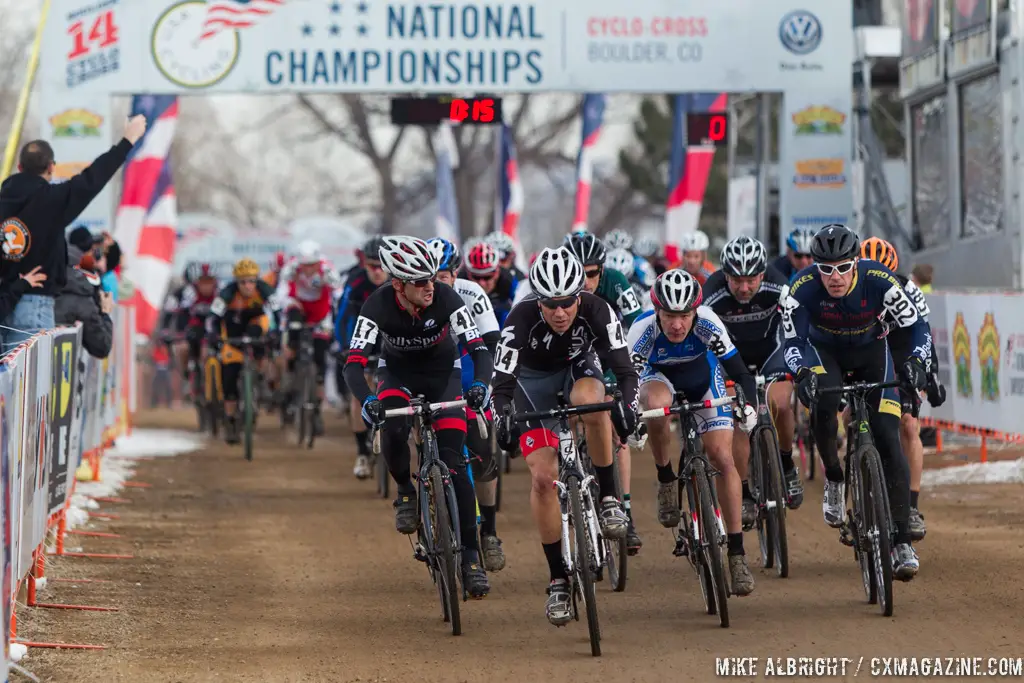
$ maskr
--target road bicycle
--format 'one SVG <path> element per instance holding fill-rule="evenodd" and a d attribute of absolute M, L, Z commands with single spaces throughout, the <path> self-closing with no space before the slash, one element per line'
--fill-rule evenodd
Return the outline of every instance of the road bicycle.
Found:
<path fill-rule="evenodd" d="M 209 430 L 210 435 L 214 438 L 218 437 L 220 422 L 224 419 L 223 390 L 219 352 L 204 341 L 203 348 L 203 358 L 200 372 L 196 373 L 197 382 L 201 376 L 202 382 L 202 406 L 197 408 L 200 412 L 200 424 Z"/>
<path fill-rule="evenodd" d="M 260 403 L 262 393 L 256 369 L 256 362 L 254 354 L 254 347 L 266 345 L 264 339 L 245 336 L 224 339 L 227 345 L 238 348 L 243 354 L 242 370 L 239 379 L 238 395 L 241 408 L 244 456 L 249 461 L 253 460 L 253 436 L 256 416 Z"/>
<path fill-rule="evenodd" d="M 594 490 L 596 477 L 586 471 L 583 458 L 578 450 L 574 431 L 569 422 L 569 418 L 610 410 L 616 405 L 615 401 L 577 406 L 562 405 L 553 409 L 510 415 L 512 421 L 519 423 L 537 420 L 557 419 L 559 475 L 554 484 L 558 493 L 561 516 L 563 562 L 569 579 L 573 618 L 579 621 L 579 600 L 583 602 L 586 611 L 592 656 L 601 656 L 601 640 L 595 584 L 596 577 L 602 570 L 604 557 L 602 536 L 599 525 Z"/>
<path fill-rule="evenodd" d="M 671 407 L 651 409 L 640 413 L 640 418 L 646 420 L 676 415 L 680 420 L 681 450 L 677 483 L 678 487 L 677 502 L 680 512 L 680 521 L 676 531 L 675 557 L 687 557 L 699 580 L 707 614 L 712 615 L 718 614 L 722 629 L 729 626 L 727 598 L 729 594 L 724 548 L 727 544 L 727 535 L 716 490 L 711 478 L 719 475 L 707 458 L 699 432 L 695 412 L 699 410 L 719 407 L 731 404 L 735 400 L 739 406 L 744 404 L 742 390 L 737 386 L 736 396 L 688 402 L 684 394 L 677 394 L 675 404 Z"/>
<path fill-rule="evenodd" d="M 315 416 L 317 408 L 317 393 L 316 368 L 314 354 L 313 328 L 300 322 L 289 322 L 288 330 L 299 335 L 298 347 L 292 380 L 293 393 L 290 407 L 287 400 L 282 406 L 281 420 L 283 429 L 288 426 L 288 410 L 293 409 L 293 414 L 296 442 L 299 446 L 305 445 L 312 450 L 315 440 Z"/>
<path fill-rule="evenodd" d="M 861 572 L 862 584 L 869 604 L 878 604 L 883 616 L 892 616 L 894 607 L 892 550 L 895 534 L 881 457 L 875 445 L 869 424 L 870 414 L 867 403 L 867 393 L 902 386 L 900 379 L 886 382 L 850 382 L 840 387 L 819 388 L 814 391 L 814 398 L 824 395 L 837 394 L 848 399 L 851 419 L 847 431 L 847 450 L 844 475 L 847 501 L 851 505 L 840 531 L 840 540 L 846 545 L 852 547 Z M 915 399 L 915 416 L 921 403 L 916 392 L 911 392 Z"/>
<path fill-rule="evenodd" d="M 433 425 L 441 411 L 466 407 L 465 399 L 428 404 L 422 395 L 411 398 L 409 406 L 385 410 L 385 419 L 412 416 L 419 465 L 416 477 L 420 519 L 413 556 L 426 564 L 431 578 L 438 590 L 444 622 L 450 623 L 453 636 L 462 635 L 460 607 L 457 592 L 461 585 L 463 602 L 469 598 L 466 589 L 461 583 L 461 533 L 456 495 L 450 469 L 440 458 Z M 380 452 L 380 425 L 373 425 L 370 434 L 373 451 L 380 461 L 384 459 Z M 487 429 L 478 420 L 478 429 Z"/>

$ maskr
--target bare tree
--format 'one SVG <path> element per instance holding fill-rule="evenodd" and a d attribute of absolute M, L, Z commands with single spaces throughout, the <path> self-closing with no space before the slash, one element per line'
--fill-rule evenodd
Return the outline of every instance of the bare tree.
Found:
<path fill-rule="evenodd" d="M 13 6 L 0 8 L 0 26 L 4 27 L 5 45 L 0 54 L 0 125 L 2 130 L 9 131 L 14 120 L 21 89 L 24 83 L 27 64 L 34 35 L 32 21 L 38 12 L 27 13 L 15 10 Z M 39 130 L 35 113 L 30 105 L 25 120 L 24 128 L 21 134 L 21 143 L 38 136 Z"/>

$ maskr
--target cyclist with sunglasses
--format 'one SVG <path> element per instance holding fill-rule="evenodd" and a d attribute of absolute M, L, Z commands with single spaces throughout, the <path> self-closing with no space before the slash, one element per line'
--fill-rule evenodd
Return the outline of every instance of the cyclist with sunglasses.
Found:
<path fill-rule="evenodd" d="M 344 287 L 338 301 L 334 337 L 338 347 L 338 363 L 336 367 L 336 383 L 341 394 L 347 387 L 344 378 L 344 364 L 343 359 L 349 348 L 349 343 L 361 308 L 372 293 L 387 281 L 387 273 L 383 270 L 378 251 L 383 242 L 381 236 L 374 236 L 367 241 L 361 249 L 360 262 L 349 270 Z M 350 421 L 357 448 L 357 457 L 353 472 L 358 479 L 365 479 L 371 476 L 369 457 L 370 453 L 367 437 L 368 432 L 361 418 L 361 406 L 352 396 L 348 396 Z"/>
<path fill-rule="evenodd" d="M 878 382 L 894 380 L 895 373 L 886 338 L 891 328 L 907 328 L 910 336 L 910 355 L 900 366 L 899 375 L 910 391 L 924 390 L 933 351 L 930 330 L 896 276 L 881 263 L 859 258 L 859 237 L 845 225 L 829 224 L 814 236 L 810 249 L 816 264 L 797 273 L 783 304 L 784 353 L 787 364 L 797 379 L 798 398 L 813 411 L 814 436 L 826 472 L 822 515 L 829 526 L 840 528 L 845 518 L 844 474 L 837 452 L 839 395 L 817 395 L 817 387 L 839 387 L 845 372 L 853 372 L 857 381 Z M 900 442 L 901 401 L 895 389 L 887 389 L 870 399 L 875 406 L 870 426 L 882 462 L 896 534 L 892 555 L 895 577 L 909 582 L 919 571 L 919 559 L 912 546 L 909 525 L 910 501 L 909 470 Z"/>
<path fill-rule="evenodd" d="M 909 528 L 912 541 L 922 540 L 926 534 L 926 527 L 923 516 L 919 510 L 919 498 L 924 452 L 920 434 L 920 421 L 912 414 L 913 397 L 901 389 L 902 414 L 900 428 L 901 445 L 908 461 L 910 477 L 910 505 Z M 911 279 L 895 272 L 899 264 L 897 252 L 891 243 L 873 236 L 861 243 L 861 258 L 874 260 L 882 264 L 893 272 L 916 307 L 921 318 L 927 323 L 930 311 L 924 295 Z M 899 365 L 911 358 L 912 338 L 909 328 L 895 328 L 890 330 L 887 340 L 893 360 Z M 936 349 L 933 344 L 926 391 L 929 402 L 934 408 L 940 406 L 945 400 L 945 389 L 938 377 L 938 359 Z"/>
<path fill-rule="evenodd" d="M 726 395 L 724 371 L 741 387 L 748 402 L 756 397 L 756 386 L 743 358 L 736 348 L 724 324 L 710 308 L 702 305 L 702 289 L 696 277 L 681 269 L 671 269 L 659 276 L 652 289 L 653 312 L 646 313 L 629 329 L 628 344 L 634 364 L 641 370 L 641 403 L 645 410 L 671 407 L 677 393 L 683 393 L 689 401 L 720 398 Z M 705 451 L 711 463 L 721 476 L 718 488 L 727 534 L 729 567 L 733 592 L 738 595 L 749 595 L 754 589 L 754 580 L 745 557 L 742 522 L 742 484 L 733 459 L 733 435 L 734 413 L 730 405 L 698 411 L 696 415 Z M 662 526 L 673 529 L 680 522 L 677 498 L 677 476 L 672 465 L 670 418 L 647 421 L 649 438 L 658 473 L 658 519 Z M 747 402 L 737 420 L 747 433 L 757 423 L 756 410 Z"/>
<path fill-rule="evenodd" d="M 786 279 L 767 263 L 767 251 L 762 243 L 750 237 L 742 236 L 729 241 L 723 248 L 721 258 L 722 269 L 713 273 L 703 287 L 704 304 L 718 315 L 747 365 L 755 365 L 763 375 L 785 374 L 787 370 L 780 351 L 781 337 L 779 303 L 789 288 Z M 769 398 L 778 436 L 782 466 L 788 489 L 788 506 L 795 510 L 803 501 L 803 485 L 792 457 L 795 417 L 792 404 L 792 384 L 787 381 L 774 381 L 770 387 Z M 733 440 L 734 459 L 743 483 L 743 522 L 745 530 L 752 528 L 756 520 L 756 507 L 747 482 L 747 468 L 749 456 L 749 441 L 737 434 Z"/>
<path fill-rule="evenodd" d="M 589 455 L 594 466 L 600 492 L 598 508 L 599 523 L 606 538 L 622 539 L 626 534 L 629 520 L 617 496 L 612 457 L 612 427 L 622 440 L 637 430 L 637 376 L 629 357 L 621 324 L 608 303 L 584 290 L 584 267 L 567 247 L 543 249 L 531 268 L 529 277 L 533 295 L 515 306 L 505 322 L 495 357 L 492 402 L 498 446 L 511 452 L 520 446 L 532 476 L 531 505 L 550 572 L 546 612 L 549 622 L 557 626 L 566 624 L 571 617 L 568 579 L 562 558 L 560 508 L 552 482 L 558 478 L 556 420 L 534 420 L 521 427 L 510 420 L 513 403 L 516 412 L 537 411 L 557 407 L 559 391 L 574 405 L 594 404 L 607 400 L 601 363 L 609 367 L 618 383 L 622 402 L 611 411 L 582 415 Z"/>
<path fill-rule="evenodd" d="M 240 349 L 223 343 L 224 339 L 246 336 L 261 340 L 267 333 L 271 324 L 267 309 L 276 306 L 275 293 L 268 283 L 259 279 L 259 266 L 251 259 L 243 258 L 233 266 L 234 282 L 221 290 L 211 305 L 207 323 L 208 346 L 220 350 L 221 381 L 224 399 L 224 410 L 227 417 L 225 428 L 225 441 L 229 444 L 237 444 L 240 440 L 237 410 L 239 397 L 238 391 L 244 357 Z M 266 371 L 266 349 L 258 345 L 252 349 L 262 373 Z"/>
<path fill-rule="evenodd" d="M 411 457 L 408 441 L 412 424 L 409 419 L 384 419 L 385 410 L 408 407 L 411 395 L 423 395 L 428 402 L 454 401 L 463 396 L 458 346 L 462 342 L 474 360 L 475 380 L 464 393 L 468 408 L 478 412 L 486 406 L 492 367 L 490 355 L 464 301 L 454 289 L 436 280 L 438 260 L 426 242 L 415 237 L 384 236 L 378 255 L 391 280 L 377 289 L 364 303 L 352 334 L 344 376 L 353 395 L 361 403 L 363 420 L 372 425 L 382 425 L 382 451 L 398 491 L 394 504 L 396 529 L 403 534 L 414 534 L 420 524 L 415 489 L 411 479 Z M 475 492 L 468 476 L 463 451 L 467 434 L 466 410 L 460 408 L 446 411 L 434 422 L 439 455 L 452 472 L 460 523 L 464 584 L 471 597 L 483 598 L 490 590 L 486 572 L 480 564 L 477 533 Z M 376 394 L 370 389 L 364 373 L 370 354 L 379 348 L 381 353 Z"/>
<path fill-rule="evenodd" d="M 484 568 L 491 573 L 504 568 L 506 560 L 496 529 L 496 515 L 498 464 L 494 456 L 491 439 L 486 436 L 482 437 L 477 429 L 471 428 L 467 434 L 466 441 L 480 513 L 481 541 Z M 455 244 L 442 238 L 432 238 L 428 243 L 439 262 L 437 280 L 453 288 L 462 298 L 492 358 L 499 340 L 499 325 L 489 298 L 480 286 L 474 282 L 456 276 L 462 265 L 461 252 Z M 465 393 L 475 380 L 475 369 L 472 358 L 465 346 L 460 344 L 462 387 Z M 474 425 L 476 420 L 476 411 L 466 407 L 467 424 Z M 493 413 L 488 409 L 482 413 L 489 424 L 493 424 Z"/>
<path fill-rule="evenodd" d="M 815 231 L 805 228 L 795 228 L 788 236 L 786 242 L 787 247 L 786 253 L 776 258 L 771 265 L 786 278 L 787 282 L 792 282 L 796 273 L 813 264 L 813 259 L 810 253 L 811 244 L 815 235 Z"/>
<path fill-rule="evenodd" d="M 289 382 L 295 367 L 300 335 L 289 328 L 293 322 L 313 328 L 313 357 L 316 368 L 317 394 L 313 417 L 313 428 L 316 435 L 323 435 L 321 406 L 324 396 L 324 386 L 327 356 L 334 330 L 332 315 L 334 291 L 340 287 L 340 280 L 330 264 L 322 257 L 319 244 L 311 240 L 305 240 L 297 246 L 294 257 L 281 272 L 277 292 L 277 296 L 285 312 L 283 344 Z M 293 418 L 294 404 L 293 389 L 286 390 L 286 418 Z"/>
<path fill-rule="evenodd" d="M 465 254 L 464 271 L 461 277 L 472 281 L 479 285 L 488 296 L 500 324 L 502 324 L 511 309 L 516 292 L 520 284 L 510 272 L 500 266 L 500 254 L 489 242 L 478 239 L 467 240 L 464 246 Z"/>

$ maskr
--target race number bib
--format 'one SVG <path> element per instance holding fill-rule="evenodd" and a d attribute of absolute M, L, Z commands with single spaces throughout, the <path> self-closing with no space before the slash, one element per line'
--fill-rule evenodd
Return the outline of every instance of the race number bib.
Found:
<path fill-rule="evenodd" d="M 365 350 L 373 347 L 378 337 L 379 329 L 376 323 L 365 317 L 359 315 L 355 325 L 350 343 L 350 350 Z"/>
<path fill-rule="evenodd" d="M 791 296 L 786 296 L 782 303 L 782 313 L 781 320 L 783 332 L 786 339 L 793 339 L 797 337 L 793 317 L 795 310 L 799 307 L 799 303 Z"/>
<path fill-rule="evenodd" d="M 219 297 L 211 304 L 210 309 L 211 314 L 217 317 L 223 317 L 226 311 L 226 302 L 221 298 Z"/>
<path fill-rule="evenodd" d="M 474 299 L 472 307 L 473 316 L 478 317 L 485 314 L 489 311 L 493 311 L 493 307 L 488 296 L 484 295 L 482 296 L 476 295 Z"/>
<path fill-rule="evenodd" d="M 927 319 L 930 313 L 930 311 L 924 294 L 912 281 L 908 281 L 904 288 L 905 293 L 917 310 L 919 315 L 923 318 Z"/>
<path fill-rule="evenodd" d="M 617 300 L 618 307 L 623 316 L 627 316 L 641 309 L 640 304 L 631 286 L 621 293 Z"/>
<path fill-rule="evenodd" d="M 911 301 L 902 287 L 896 284 L 887 291 L 883 299 L 884 312 L 891 321 L 898 327 L 908 327 L 914 324 L 918 319 L 918 309 Z"/>
<path fill-rule="evenodd" d="M 626 347 L 626 339 L 619 321 L 618 320 L 614 320 L 606 326 L 609 343 L 609 349 L 614 350 Z"/>
<path fill-rule="evenodd" d="M 518 366 L 519 352 L 517 349 L 509 348 L 503 344 L 499 344 L 496 350 L 494 362 L 494 370 L 506 374 L 513 375 Z"/>
<path fill-rule="evenodd" d="M 453 330 L 457 336 L 464 336 L 469 339 L 477 339 L 481 336 L 467 308 L 463 306 L 453 313 L 450 318 L 451 325 Z"/>

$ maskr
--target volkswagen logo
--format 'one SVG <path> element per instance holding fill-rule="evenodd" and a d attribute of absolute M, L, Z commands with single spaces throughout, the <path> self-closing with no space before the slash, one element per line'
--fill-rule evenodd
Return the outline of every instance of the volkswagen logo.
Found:
<path fill-rule="evenodd" d="M 784 47 L 791 52 L 798 55 L 808 55 L 819 47 L 822 37 L 822 29 L 819 19 L 812 13 L 805 10 L 795 10 L 785 15 L 779 25 L 779 38 Z"/>

